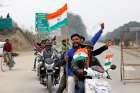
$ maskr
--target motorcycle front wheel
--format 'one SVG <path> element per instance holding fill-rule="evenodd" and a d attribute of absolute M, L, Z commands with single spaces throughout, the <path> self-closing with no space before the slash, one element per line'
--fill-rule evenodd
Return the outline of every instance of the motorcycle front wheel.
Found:
<path fill-rule="evenodd" d="M 47 80 L 47 88 L 49 93 L 52 93 L 52 76 L 50 75 L 48 75 Z"/>

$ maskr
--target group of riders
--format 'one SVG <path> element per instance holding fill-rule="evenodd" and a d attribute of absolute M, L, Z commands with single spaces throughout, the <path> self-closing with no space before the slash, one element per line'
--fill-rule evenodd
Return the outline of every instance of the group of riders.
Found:
<path fill-rule="evenodd" d="M 71 43 L 70 45 L 69 39 L 62 40 L 61 51 L 61 55 L 62 53 L 61 59 L 59 59 L 56 63 L 59 68 L 59 70 L 62 66 L 64 70 L 62 75 L 58 89 L 56 93 L 63 93 L 64 90 L 67 89 L 68 93 L 85 93 L 85 82 L 84 73 L 85 75 L 84 69 L 87 64 L 82 60 L 80 60 L 74 59 L 74 55 L 80 48 L 82 51 L 86 50 L 88 54 L 88 66 L 99 66 L 103 69 L 104 69 L 99 61 L 99 60 L 94 56 L 99 55 L 103 52 L 108 49 L 108 47 L 112 45 L 111 41 L 110 41 L 104 45 L 99 48 L 95 50 L 94 51 L 94 46 L 101 36 L 103 32 L 104 28 L 104 23 L 99 26 L 101 27 L 100 29 L 92 38 L 91 40 L 86 40 L 85 37 L 78 34 L 75 34 L 71 35 Z M 50 58 L 53 54 L 55 57 L 59 57 L 58 55 L 58 51 L 52 46 L 56 43 L 54 38 L 53 40 L 45 39 L 47 40 L 43 40 L 39 43 L 33 43 L 36 51 L 37 51 L 36 53 L 40 52 L 42 56 L 45 60 L 45 58 Z M 56 78 L 58 78 L 60 73 L 60 69 L 56 74 Z M 36 64 L 34 61 L 34 64 L 33 69 L 36 69 Z M 60 80 L 56 81 L 59 82 L 59 81 Z M 43 82 L 44 81 L 40 82 L 43 83 Z"/>

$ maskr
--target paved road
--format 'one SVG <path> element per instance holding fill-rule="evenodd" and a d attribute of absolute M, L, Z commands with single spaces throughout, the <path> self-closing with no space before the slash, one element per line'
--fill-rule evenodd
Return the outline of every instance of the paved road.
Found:
<path fill-rule="evenodd" d="M 31 71 L 32 69 L 32 62 L 34 58 L 31 52 L 28 52 L 24 53 L 20 53 L 22 54 L 18 57 L 16 59 L 17 64 L 16 65 L 12 71 L 0 72 L 0 93 L 47 93 L 47 92 L 46 88 L 39 84 L 39 81 L 38 81 L 35 73 Z M 113 80 L 109 81 L 112 86 L 112 93 L 140 93 L 139 87 L 140 89 L 140 83 L 129 83 L 125 85 L 122 84 L 122 82 L 120 82 L 120 69 L 119 71 L 120 65 L 120 51 L 118 49 L 114 48 L 110 49 L 112 50 L 106 52 L 99 56 L 99 59 L 102 61 L 104 61 L 104 55 L 107 53 L 112 52 L 114 55 L 113 61 L 118 67 L 116 71 L 111 71 L 111 75 Z M 140 60 L 137 58 L 127 54 L 126 56 L 127 61 L 133 62 L 131 61 L 137 60 L 137 62 L 140 62 Z M 132 67 L 126 68 L 131 71 L 135 71 L 136 69 Z M 52 90 L 54 90 L 54 93 L 55 93 L 56 89 L 58 88 L 56 87 Z"/>
<path fill-rule="evenodd" d="M 31 52 L 27 52 L 22 54 L 18 57 L 16 59 L 17 64 L 16 65 L 13 69 L 12 71 L 0 72 L 0 93 L 47 93 L 47 89 L 41 85 L 40 84 L 36 76 L 36 72 L 35 74 L 32 70 L 32 62 L 34 57 L 33 57 Z M 56 91 L 57 88 L 52 89 L 55 91 Z"/>
<path fill-rule="evenodd" d="M 112 87 L 112 93 L 140 93 L 139 87 L 140 89 L 140 83 L 136 83 L 130 82 L 125 84 L 127 85 L 123 85 L 123 84 L 120 80 L 120 64 L 121 56 L 120 49 L 115 47 L 113 47 L 111 48 L 107 51 L 101 55 L 99 56 L 98 57 L 100 61 L 104 61 L 104 58 L 105 54 L 109 53 L 113 53 L 114 57 L 113 58 L 113 63 L 117 65 L 117 69 L 115 71 L 111 71 L 111 75 L 113 80 L 111 80 L 109 81 Z M 129 54 L 125 53 L 124 56 L 125 63 L 133 63 L 140 64 L 140 58 L 133 56 Z M 138 68 L 136 68 L 131 66 L 126 68 L 125 68 L 129 74 L 128 76 L 135 77 L 140 77 L 140 73 L 138 73 L 137 70 L 140 72 L 140 67 Z M 140 82 L 139 80 L 138 82 Z"/>

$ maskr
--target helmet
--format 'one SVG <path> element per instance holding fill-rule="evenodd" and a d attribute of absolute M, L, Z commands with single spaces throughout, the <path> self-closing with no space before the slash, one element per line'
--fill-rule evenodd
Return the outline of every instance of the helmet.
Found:
<path fill-rule="evenodd" d="M 52 44 L 51 40 L 46 40 L 46 45 L 52 45 Z"/>
<path fill-rule="evenodd" d="M 93 45 L 92 42 L 88 41 L 85 41 L 82 45 L 86 47 L 89 46 L 87 47 L 92 47 L 93 49 Z"/>
<path fill-rule="evenodd" d="M 41 40 L 40 44 L 45 44 L 47 42 L 45 40 Z"/>
<path fill-rule="evenodd" d="M 78 49 L 75 53 L 73 57 L 75 63 L 76 62 L 86 60 L 88 57 L 87 49 L 85 48 L 82 48 Z"/>

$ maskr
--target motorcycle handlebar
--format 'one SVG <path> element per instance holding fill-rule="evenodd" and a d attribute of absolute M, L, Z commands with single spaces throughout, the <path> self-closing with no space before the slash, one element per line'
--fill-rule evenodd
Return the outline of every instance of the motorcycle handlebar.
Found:
<path fill-rule="evenodd" d="M 107 79 L 113 80 L 111 79 L 111 76 L 109 75 L 108 70 L 105 71 L 104 69 L 104 72 L 98 71 L 98 70 L 95 70 L 92 68 L 93 72 L 89 70 L 89 71 L 88 70 L 87 71 L 84 71 L 84 77 L 88 79 L 92 79 L 93 77 L 97 77 L 97 78 L 106 78 Z M 88 76 L 88 75 L 90 75 Z M 95 71 L 95 72 L 94 71 Z M 89 73 L 89 74 L 88 74 Z"/>
<path fill-rule="evenodd" d="M 83 76 L 87 79 L 92 79 L 92 77 L 90 76 Z"/>

